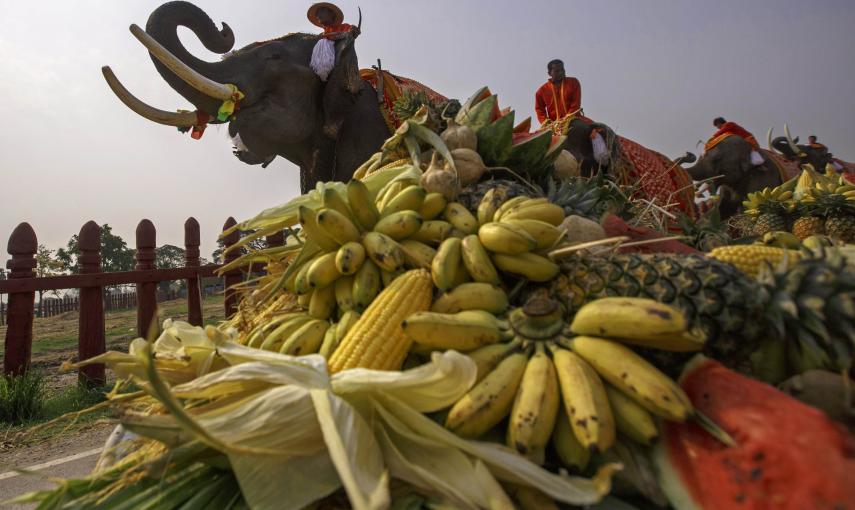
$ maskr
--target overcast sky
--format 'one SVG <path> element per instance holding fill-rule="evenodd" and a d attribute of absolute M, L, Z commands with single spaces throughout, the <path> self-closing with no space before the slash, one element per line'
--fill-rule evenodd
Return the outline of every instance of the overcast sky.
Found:
<path fill-rule="evenodd" d="M 580 78 L 586 115 L 611 125 L 618 133 L 674 157 L 713 133 L 712 119 L 720 115 L 740 123 L 762 140 L 769 125 L 781 134 L 785 121 L 803 139 L 813 132 L 839 157 L 855 161 L 855 3 L 850 0 L 806 1 L 676 1 L 672 0 L 570 1 L 400 1 L 358 0 L 365 18 L 357 49 L 363 68 L 381 58 L 386 70 L 417 79 L 449 97 L 464 99 L 483 84 L 499 94 L 501 105 L 515 107 L 518 120 L 533 114 L 534 90 L 546 80 L 546 61 L 563 58 L 568 74 Z M 300 190 L 296 167 L 281 158 L 265 169 L 240 163 L 232 155 L 225 128 L 210 127 L 200 142 L 136 116 L 114 97 L 101 76 L 100 67 L 108 63 L 133 94 L 161 109 L 186 108 L 190 105 L 161 80 L 144 49 L 127 30 L 131 22 L 144 26 L 150 12 L 162 2 L 154 0 L 90 0 L 31 2 L 0 0 L 0 242 L 0 262 L 6 262 L 5 240 L 19 222 L 28 221 L 48 248 L 61 247 L 89 219 L 108 224 L 133 247 L 136 222 L 148 217 L 158 228 L 158 244 L 183 245 L 183 222 L 194 215 L 202 226 L 202 255 L 209 257 L 223 222 L 230 214 L 240 221 L 265 208 L 287 201 Z M 304 15 L 310 2 L 198 0 L 198 4 L 217 22 L 226 21 L 234 31 L 239 46 L 296 31 L 316 31 Z M 187 31 L 183 41 L 199 56 L 215 61 Z M 357 1 L 340 1 L 348 21 L 356 22 Z"/>

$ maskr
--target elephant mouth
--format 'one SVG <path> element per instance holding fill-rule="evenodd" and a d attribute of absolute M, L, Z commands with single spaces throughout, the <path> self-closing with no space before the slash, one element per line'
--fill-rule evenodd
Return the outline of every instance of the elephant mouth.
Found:
<path fill-rule="evenodd" d="M 211 80 L 188 66 L 165 48 L 136 24 L 132 24 L 129 28 L 131 32 L 151 54 L 189 85 L 200 92 L 210 97 L 224 101 L 232 100 L 237 88 Z M 198 112 L 172 112 L 159 109 L 147 104 L 133 95 L 119 80 L 109 66 L 103 66 L 102 72 L 108 85 L 117 97 L 134 112 L 151 121 L 161 124 L 179 127 L 191 127 L 216 120 L 209 115 Z"/>

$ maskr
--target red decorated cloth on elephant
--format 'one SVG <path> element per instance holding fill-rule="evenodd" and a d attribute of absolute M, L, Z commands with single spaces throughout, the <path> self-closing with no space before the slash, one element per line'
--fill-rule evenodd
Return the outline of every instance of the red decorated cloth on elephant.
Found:
<path fill-rule="evenodd" d="M 431 103 L 438 104 L 445 102 L 447 98 L 415 80 L 394 75 L 386 71 L 382 71 L 383 99 L 381 112 L 391 133 L 395 131 L 402 123 L 394 112 L 394 102 L 405 93 L 412 95 L 418 92 L 423 92 Z M 360 74 L 361 78 L 377 90 L 378 76 L 376 69 L 361 69 Z"/>
<path fill-rule="evenodd" d="M 575 112 L 581 108 L 581 86 L 577 78 L 570 77 L 566 77 L 558 87 L 549 80 L 536 91 L 535 98 L 535 110 L 539 121 L 542 125 L 547 119 L 555 121 Z"/>
<path fill-rule="evenodd" d="M 609 214 L 602 221 L 602 225 L 607 237 L 628 236 L 632 242 L 667 238 L 661 233 L 642 226 L 633 227 L 619 217 L 613 214 Z M 620 253 L 665 253 L 688 254 L 700 254 L 701 252 L 694 248 L 674 239 L 669 239 L 659 242 L 653 242 L 625 248 L 618 248 Z"/>
<path fill-rule="evenodd" d="M 747 141 L 755 149 L 759 149 L 760 147 L 755 137 L 748 131 L 736 123 L 731 121 L 729 121 L 724 123 L 718 131 L 709 139 L 705 145 L 704 150 L 708 151 L 723 140 L 732 135 L 740 136 Z"/>
<path fill-rule="evenodd" d="M 621 176 L 621 184 L 628 185 L 638 185 L 645 196 L 658 206 L 667 210 L 675 205 L 683 212 L 693 218 L 697 218 L 697 211 L 694 202 L 694 189 L 692 181 L 688 174 L 678 165 L 662 154 L 644 147 L 634 141 L 618 136 L 622 154 L 629 163 L 629 172 L 624 172 Z"/>
<path fill-rule="evenodd" d="M 340 23 L 340 24 L 325 26 L 323 33 L 320 37 L 327 39 L 333 38 L 336 34 L 345 33 L 351 30 L 352 25 L 345 23 Z"/>
<path fill-rule="evenodd" d="M 759 149 L 765 159 L 773 164 L 773 165 L 778 171 L 781 178 L 781 182 L 785 182 L 796 176 L 801 172 L 798 161 L 792 161 L 780 154 L 770 150 L 764 149 Z"/>

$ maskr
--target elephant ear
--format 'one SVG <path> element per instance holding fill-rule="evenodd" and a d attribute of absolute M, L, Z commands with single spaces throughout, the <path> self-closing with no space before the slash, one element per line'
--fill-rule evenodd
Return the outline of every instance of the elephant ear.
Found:
<path fill-rule="evenodd" d="M 324 133 L 329 138 L 336 139 L 340 129 L 346 118 L 354 111 L 358 95 L 363 85 L 359 71 L 358 61 L 354 45 L 354 38 L 350 36 L 336 43 L 336 62 L 335 67 L 331 73 L 325 86 L 323 95 Z"/>

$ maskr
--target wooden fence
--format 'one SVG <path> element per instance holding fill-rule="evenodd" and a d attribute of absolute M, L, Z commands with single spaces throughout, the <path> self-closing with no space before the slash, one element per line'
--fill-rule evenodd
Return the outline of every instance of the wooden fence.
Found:
<path fill-rule="evenodd" d="M 31 358 L 36 292 L 63 289 L 80 289 L 76 304 L 79 320 L 78 347 L 78 359 L 87 359 L 105 352 L 105 332 L 103 288 L 108 286 L 136 285 L 137 335 L 146 337 L 150 326 L 156 318 L 157 284 L 162 281 L 185 280 L 187 292 L 188 322 L 195 325 L 203 325 L 200 284 L 201 278 L 212 276 L 220 266 L 212 264 L 201 266 L 199 256 L 200 235 L 198 221 L 191 217 L 185 223 L 185 268 L 157 269 L 155 265 L 156 228 L 148 219 L 141 220 L 136 229 L 135 269 L 131 271 L 104 273 L 101 267 L 100 240 L 100 227 L 92 220 L 80 229 L 78 244 L 80 249 L 78 274 L 37 278 L 34 271 L 36 264 L 35 256 L 38 244 L 35 232 L 27 222 L 19 224 L 9 238 L 7 251 L 12 257 L 7 261 L 8 279 L 0 282 L 0 294 L 8 294 L 6 309 L 7 330 L 5 338 L 4 371 L 6 375 L 19 374 L 28 369 Z M 228 288 L 242 281 L 244 276 L 239 268 L 223 274 L 225 293 L 225 314 L 227 318 L 236 311 L 238 295 Z M 104 365 L 92 365 L 80 370 L 79 379 L 86 384 L 102 385 L 106 382 Z M 233 245 L 241 238 L 236 230 L 223 239 L 226 248 Z M 278 246 L 284 242 L 283 235 L 267 237 L 268 246 Z M 241 256 L 238 249 L 224 255 L 224 263 L 228 263 Z M 224 231 L 235 225 L 236 221 L 230 217 L 223 226 Z"/>

